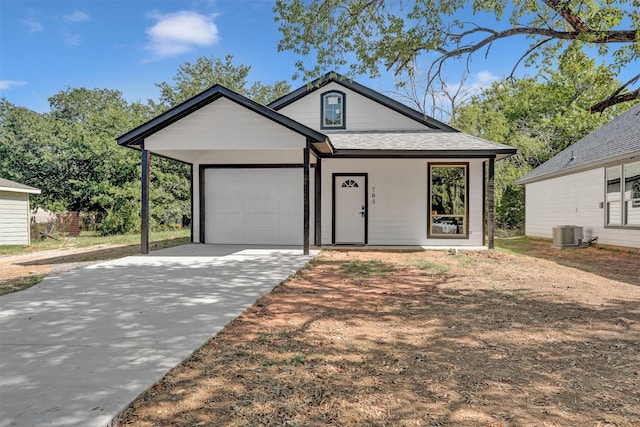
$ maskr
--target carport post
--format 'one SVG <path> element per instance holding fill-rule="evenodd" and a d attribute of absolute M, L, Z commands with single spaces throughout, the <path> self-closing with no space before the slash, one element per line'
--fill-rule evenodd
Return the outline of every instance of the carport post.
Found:
<path fill-rule="evenodd" d="M 487 206 L 488 210 L 487 214 L 488 230 L 488 249 L 494 249 L 495 216 L 494 207 L 494 186 L 495 164 L 495 159 L 490 157 L 488 167 L 488 197 Z"/>
<path fill-rule="evenodd" d="M 314 191 L 314 206 L 315 210 L 314 217 L 314 223 L 315 227 L 314 231 L 315 241 L 315 246 L 322 247 L 321 232 L 321 192 L 322 188 L 321 184 L 322 166 L 322 158 L 316 155 L 316 162 L 314 182 L 315 186 Z"/>
<path fill-rule="evenodd" d="M 150 175 L 149 171 L 150 165 L 150 152 L 144 148 L 144 141 L 141 146 L 142 150 L 142 173 L 141 180 L 142 184 L 141 205 L 141 254 L 149 254 L 149 191 Z"/>
<path fill-rule="evenodd" d="M 310 213 L 310 190 L 309 186 L 310 164 L 310 142 L 307 138 L 306 146 L 303 150 L 303 166 L 304 204 L 303 213 L 304 217 L 303 222 L 303 255 L 309 255 L 309 241 L 310 219 L 309 217 Z"/>

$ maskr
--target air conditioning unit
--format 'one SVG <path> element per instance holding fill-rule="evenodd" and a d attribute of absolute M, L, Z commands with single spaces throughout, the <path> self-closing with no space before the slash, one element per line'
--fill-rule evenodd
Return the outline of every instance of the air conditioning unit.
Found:
<path fill-rule="evenodd" d="M 561 225 L 553 228 L 553 247 L 561 248 L 576 247 L 580 247 L 583 237 L 583 227 L 572 225 Z"/>

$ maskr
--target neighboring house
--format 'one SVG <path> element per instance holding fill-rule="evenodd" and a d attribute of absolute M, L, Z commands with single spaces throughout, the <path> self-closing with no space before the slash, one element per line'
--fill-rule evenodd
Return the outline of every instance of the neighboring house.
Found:
<path fill-rule="evenodd" d="M 525 186 L 526 204 L 526 235 L 531 236 L 551 238 L 553 227 L 563 225 L 575 225 L 583 227 L 584 239 L 598 236 L 598 243 L 625 247 L 640 248 L 640 105 L 636 105 L 607 124 L 567 148 L 516 182 Z"/>
<path fill-rule="evenodd" d="M 40 190 L 32 187 L 14 182 L 7 179 L 0 178 L 0 245 L 26 245 L 30 244 L 30 219 L 29 194 L 40 194 Z"/>
<path fill-rule="evenodd" d="M 118 138 L 118 144 L 141 150 L 143 167 L 142 251 L 148 251 L 148 215 L 149 159 L 151 153 L 192 164 L 193 241 L 201 243 L 241 244 L 302 245 L 307 253 L 310 245 L 384 245 L 459 246 L 480 247 L 485 245 L 485 231 L 489 231 L 489 247 L 493 246 L 493 161 L 515 154 L 514 148 L 467 135 L 377 92 L 334 73 L 329 74 L 265 106 L 260 105 L 224 87 L 216 85 Z M 486 210 L 489 214 L 489 229 L 485 230 Z M 484 205 L 488 193 L 488 210 Z"/>

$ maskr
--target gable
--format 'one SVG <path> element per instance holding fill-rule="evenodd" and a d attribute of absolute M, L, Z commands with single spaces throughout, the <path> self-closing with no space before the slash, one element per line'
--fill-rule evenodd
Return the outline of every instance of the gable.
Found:
<path fill-rule="evenodd" d="M 321 125 L 321 95 L 331 91 L 336 91 L 346 94 L 345 109 L 346 126 L 342 130 L 352 131 L 375 130 L 436 130 L 457 132 L 457 130 L 385 95 L 364 86 L 334 72 L 331 72 L 307 85 L 301 87 L 269 104 L 269 107 L 299 121 L 312 128 L 326 130 Z M 352 121 L 346 116 L 353 116 Z"/>
<path fill-rule="evenodd" d="M 209 89 L 191 98 L 132 130 L 122 135 L 116 139 L 118 144 L 131 147 L 140 145 L 144 139 L 159 132 L 167 127 L 188 117 L 204 107 L 222 98 L 232 102 L 238 106 L 263 117 L 277 124 L 295 132 L 315 142 L 322 142 L 326 141 L 326 136 L 291 119 L 269 108 L 255 102 L 220 85 L 215 85 Z"/>
<path fill-rule="evenodd" d="M 354 91 L 332 82 L 318 90 L 314 91 L 281 109 L 279 112 L 313 129 L 321 130 L 321 95 L 326 92 L 337 91 L 344 93 L 345 97 L 344 115 L 345 123 L 345 130 L 350 131 L 379 130 L 427 130 L 429 127 L 388 108 Z M 328 133 L 330 129 L 322 129 Z"/>
<path fill-rule="evenodd" d="M 152 150 L 178 149 L 185 150 L 219 150 L 232 149 L 236 150 L 266 148 L 278 149 L 303 148 L 306 142 L 305 137 L 261 115 L 255 113 L 225 98 L 220 98 L 211 103 L 167 126 L 146 138 L 145 147 Z"/>

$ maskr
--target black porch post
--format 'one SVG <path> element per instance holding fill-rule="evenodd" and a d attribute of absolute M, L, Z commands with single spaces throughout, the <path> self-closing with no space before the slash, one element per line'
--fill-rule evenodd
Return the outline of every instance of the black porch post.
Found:
<path fill-rule="evenodd" d="M 494 199 L 494 186 L 495 164 L 495 158 L 489 159 L 488 172 L 488 199 L 487 203 L 488 207 L 488 249 L 494 249 L 495 218 Z"/>
<path fill-rule="evenodd" d="M 149 198 L 150 170 L 150 152 L 144 148 L 144 141 L 142 144 L 142 172 L 141 181 L 142 185 L 141 204 L 141 254 L 149 254 Z"/>
<path fill-rule="evenodd" d="M 315 238 L 315 246 L 321 247 L 322 243 L 321 232 L 321 192 L 322 188 L 321 177 L 322 167 L 321 169 L 322 161 L 321 157 L 317 157 L 315 171 L 315 177 L 314 182 L 315 186 L 314 193 L 315 201 L 314 205 L 315 209 L 315 228 L 314 232 Z"/>
<path fill-rule="evenodd" d="M 309 217 L 310 213 L 310 190 L 309 186 L 310 162 L 310 141 L 307 140 L 306 146 L 303 150 L 303 160 L 304 164 L 303 169 L 304 176 L 303 180 L 304 190 L 304 201 L 303 216 L 304 214 L 303 225 L 303 255 L 309 255 L 309 241 L 310 219 Z"/>

